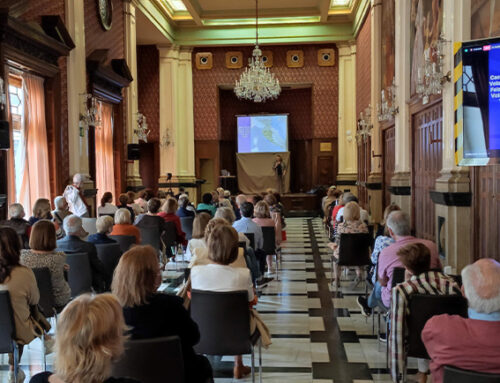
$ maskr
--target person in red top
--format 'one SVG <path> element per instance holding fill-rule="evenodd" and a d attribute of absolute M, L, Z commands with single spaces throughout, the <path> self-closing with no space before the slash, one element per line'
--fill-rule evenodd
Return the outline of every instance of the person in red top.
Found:
<path fill-rule="evenodd" d="M 450 316 L 446 314 L 435 316 L 428 320 L 422 332 L 422 339 L 432 360 L 430 364 L 433 382 L 438 383 L 443 382 L 444 366 L 448 365 L 462 369 L 486 373 L 500 373 L 500 263 L 492 259 L 484 258 L 464 268 L 462 272 L 463 286 L 464 293 L 468 301 L 468 319 L 455 315 Z"/>
<path fill-rule="evenodd" d="M 185 246 L 187 245 L 187 241 L 185 236 L 186 236 L 181 227 L 180 218 L 176 214 L 177 208 L 178 210 L 178 205 L 177 201 L 173 198 L 168 198 L 162 207 L 162 211 L 157 215 L 161 217 L 167 222 L 174 222 L 177 232 L 177 242 Z"/>

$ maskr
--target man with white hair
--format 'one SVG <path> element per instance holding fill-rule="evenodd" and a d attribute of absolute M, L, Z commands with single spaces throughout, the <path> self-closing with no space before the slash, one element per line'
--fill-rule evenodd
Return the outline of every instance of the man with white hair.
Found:
<path fill-rule="evenodd" d="M 0 226 L 5 226 L 14 229 L 21 239 L 23 244 L 23 248 L 29 248 L 29 237 L 31 229 L 29 222 L 24 219 L 25 213 L 23 206 L 19 203 L 14 203 L 9 206 L 8 213 L 10 219 L 0 221 Z"/>
<path fill-rule="evenodd" d="M 468 302 L 468 319 L 455 315 L 441 315 L 433 317 L 427 321 L 422 333 L 422 339 L 431 358 L 431 372 L 434 383 L 441 383 L 443 379 L 443 366 L 448 365 L 467 370 L 488 373 L 500 374 L 500 263 L 492 259 L 484 258 L 462 269 L 463 290 Z"/>
<path fill-rule="evenodd" d="M 71 215 L 68 204 L 66 200 L 63 196 L 56 196 L 54 200 L 54 202 L 55 210 L 51 212 L 54 219 L 54 220 L 57 224 L 61 226 L 63 223 L 64 218 L 70 215 Z"/>
<path fill-rule="evenodd" d="M 190 204 L 189 198 L 187 194 L 182 194 L 179 196 L 178 203 L 179 207 L 176 213 L 177 216 L 182 218 L 183 217 L 194 217 L 195 215 L 195 211 L 193 207 Z"/>
<path fill-rule="evenodd" d="M 69 206 L 69 210 L 74 214 L 80 217 L 90 217 L 90 211 L 88 206 L 83 195 L 81 188 L 84 182 L 86 177 L 80 173 L 76 173 L 73 177 L 73 184 L 67 186 L 63 194 Z"/>
<path fill-rule="evenodd" d="M 69 215 L 64 219 L 63 224 L 66 235 L 64 238 L 57 241 L 57 251 L 61 251 L 67 253 L 87 253 L 92 271 L 92 286 L 96 292 L 101 292 L 106 291 L 109 287 L 111 277 L 107 272 L 104 266 L 97 256 L 97 251 L 94 244 L 84 241 L 82 238 L 86 237 L 88 233 L 82 228 L 82 219 L 76 215 Z"/>

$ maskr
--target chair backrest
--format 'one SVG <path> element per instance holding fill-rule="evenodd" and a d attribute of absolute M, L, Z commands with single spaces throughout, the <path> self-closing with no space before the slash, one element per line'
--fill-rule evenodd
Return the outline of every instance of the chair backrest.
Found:
<path fill-rule="evenodd" d="M 55 300 L 54 296 L 52 283 L 51 278 L 51 274 L 49 268 L 43 267 L 45 268 L 36 268 L 32 269 L 36 279 L 38 288 L 39 289 L 40 297 L 38 305 L 41 312 L 45 317 L 50 317 L 54 316 L 55 312 Z"/>
<path fill-rule="evenodd" d="M 182 231 L 185 233 L 186 237 L 187 241 L 188 240 L 192 239 L 192 233 L 193 227 L 194 217 L 180 217 Z"/>
<path fill-rule="evenodd" d="M 250 318 L 248 302 L 248 291 L 221 292 L 216 292 L 196 290 L 192 290 L 191 295 L 191 317 L 198 325 L 201 334 L 200 341 L 194 348 L 199 353 L 211 355 L 236 355 L 251 353 L 250 331 Z"/>
<path fill-rule="evenodd" d="M 253 233 L 244 233 L 245 236 L 249 239 L 250 243 L 250 247 L 255 250 L 255 234 Z"/>
<path fill-rule="evenodd" d="M 500 383 L 500 374 L 494 374 L 477 372 L 473 371 L 465 370 L 450 366 L 444 366 L 444 376 L 443 383 L 471 383 L 469 382 L 477 383 Z"/>
<path fill-rule="evenodd" d="M 161 247 L 161 241 L 160 237 L 161 235 L 159 227 L 154 227 L 150 226 L 152 227 L 139 227 L 139 228 L 141 235 L 141 244 L 144 245 L 150 245 L 157 251 L 159 251 Z"/>
<path fill-rule="evenodd" d="M 66 261 L 69 266 L 68 277 L 68 284 L 70 285 L 72 298 L 81 294 L 89 292 L 92 290 L 92 274 L 89 259 L 87 253 L 67 253 L 67 259 Z"/>
<path fill-rule="evenodd" d="M 112 276 L 115 269 L 120 259 L 122 252 L 120 245 L 117 243 L 108 243 L 104 244 L 96 244 L 97 256 L 104 266 L 108 274 L 108 275 Z"/>
<path fill-rule="evenodd" d="M 10 296 L 9 291 L 5 290 L 0 292 L 0 353 L 11 353 L 13 350 L 13 339 L 15 339 L 15 324 L 13 316 L 13 312 L 11 304 Z"/>
<path fill-rule="evenodd" d="M 121 358 L 112 365 L 112 375 L 118 377 L 127 377 L 135 379 L 143 383 L 155 383 L 165 381 L 168 374 L 168 383 L 184 383 L 184 363 L 182 353 L 180 338 L 176 336 L 165 337 L 135 340 L 128 340 L 125 344 L 125 352 Z"/>
<path fill-rule="evenodd" d="M 414 294 L 410 296 L 408 308 L 409 307 L 410 314 L 407 318 L 407 323 L 408 333 L 407 337 L 408 345 L 408 356 L 427 359 L 430 359 L 426 349 L 421 339 L 421 333 L 427 321 L 432 317 L 436 315 L 446 314 L 453 315 L 459 315 L 463 317 L 467 317 L 467 310 L 468 308 L 467 301 L 462 295 L 438 295 Z"/>
<path fill-rule="evenodd" d="M 395 267 L 393 270 L 391 286 L 391 288 L 394 288 L 396 285 L 405 281 L 405 273 L 406 269 L 403 267 Z"/>
<path fill-rule="evenodd" d="M 261 227 L 263 235 L 263 249 L 262 249 L 265 253 L 267 255 L 274 255 L 276 252 L 276 238 L 275 227 L 273 226 L 271 226 L 266 227 Z"/>
<path fill-rule="evenodd" d="M 339 256 L 338 265 L 345 266 L 360 266 L 371 265 L 370 254 L 369 249 L 371 241 L 368 233 L 343 233 L 340 235 Z"/>
<path fill-rule="evenodd" d="M 166 246 L 168 250 L 171 246 L 175 246 L 177 243 L 177 232 L 176 227 L 174 222 L 166 222 L 164 227 L 164 231 L 161 236 L 162 241 L 165 246 Z"/>
<path fill-rule="evenodd" d="M 97 232 L 96 223 L 97 218 L 84 218 L 86 217 L 82 218 L 82 226 L 85 231 L 89 233 L 89 235 L 98 233 Z"/>
<path fill-rule="evenodd" d="M 123 253 L 129 250 L 131 246 L 135 244 L 136 240 L 136 236 L 122 235 L 110 235 L 109 237 L 115 240 L 119 245 L 121 249 L 122 253 Z"/>

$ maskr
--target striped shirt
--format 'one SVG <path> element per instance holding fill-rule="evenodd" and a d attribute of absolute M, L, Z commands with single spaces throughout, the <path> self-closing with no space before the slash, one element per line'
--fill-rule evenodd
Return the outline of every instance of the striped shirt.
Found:
<path fill-rule="evenodd" d="M 407 316 L 410 314 L 408 306 L 410 295 L 415 294 L 442 295 L 461 295 L 461 290 L 454 280 L 440 272 L 434 271 L 428 271 L 417 276 L 413 276 L 405 282 L 399 284 L 392 289 L 391 306 L 391 329 L 388 341 L 389 341 L 391 375 L 394 382 L 400 382 L 402 378 L 402 374 L 404 370 L 406 358 L 404 344 L 405 334 L 407 330 L 405 321 Z"/>

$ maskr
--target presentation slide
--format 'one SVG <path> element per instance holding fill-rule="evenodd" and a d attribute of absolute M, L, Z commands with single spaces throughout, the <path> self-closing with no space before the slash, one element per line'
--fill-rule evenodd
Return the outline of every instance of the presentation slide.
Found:
<path fill-rule="evenodd" d="M 253 153 L 288 152 L 288 115 L 256 115 L 254 116 L 237 116 L 238 142 L 238 153 Z"/>

